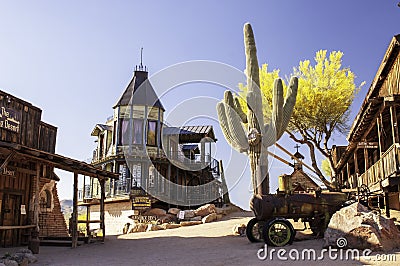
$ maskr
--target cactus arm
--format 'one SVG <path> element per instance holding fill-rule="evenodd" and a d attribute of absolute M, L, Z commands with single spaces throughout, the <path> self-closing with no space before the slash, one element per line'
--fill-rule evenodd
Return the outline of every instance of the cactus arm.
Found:
<path fill-rule="evenodd" d="M 225 105 L 225 110 L 228 122 L 229 129 L 234 140 L 237 145 L 237 150 L 240 152 L 245 152 L 249 149 L 249 145 L 247 136 L 242 125 L 241 120 L 235 109 L 227 105 Z"/>
<path fill-rule="evenodd" d="M 244 130 L 239 117 L 235 110 L 228 105 L 224 102 L 219 102 L 217 105 L 217 111 L 222 131 L 228 143 L 236 150 L 240 152 L 244 152 L 248 150 L 248 144 L 247 137 Z"/>
<path fill-rule="evenodd" d="M 225 104 L 224 102 L 220 102 L 218 103 L 217 104 L 217 111 L 218 117 L 222 131 L 226 140 L 232 147 L 236 147 L 236 143 L 235 143 L 233 138 L 230 132 L 225 111 Z"/>
<path fill-rule="evenodd" d="M 283 113 L 282 124 L 280 129 L 277 134 L 277 141 L 282 136 L 288 125 L 293 112 L 293 110 L 295 105 L 298 89 L 298 78 L 296 77 L 292 77 L 289 84 L 285 101 L 283 108 Z"/>
<path fill-rule="evenodd" d="M 243 110 L 241 106 L 238 98 L 236 97 L 235 96 L 234 101 L 235 109 L 240 117 L 242 121 L 242 123 L 247 123 L 248 121 L 247 122 L 247 117 Z"/>

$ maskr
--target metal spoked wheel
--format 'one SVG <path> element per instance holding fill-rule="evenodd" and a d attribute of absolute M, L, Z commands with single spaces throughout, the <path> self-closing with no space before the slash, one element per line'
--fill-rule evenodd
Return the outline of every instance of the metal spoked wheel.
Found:
<path fill-rule="evenodd" d="M 295 231 L 292 225 L 288 220 L 281 218 L 275 218 L 270 221 L 264 226 L 263 231 L 263 236 L 265 241 L 268 245 L 275 246 L 284 246 L 293 242 L 295 234 Z"/>
<path fill-rule="evenodd" d="M 368 203 L 368 199 L 370 192 L 370 191 L 367 185 L 363 184 L 362 184 L 359 189 L 359 194 L 358 194 L 360 201 L 365 202 L 363 203 Z"/>
<path fill-rule="evenodd" d="M 265 222 L 259 221 L 255 218 L 252 218 L 248 223 L 246 227 L 246 235 L 250 242 L 262 242 L 263 240 L 263 239 L 262 235 L 263 225 Z"/>

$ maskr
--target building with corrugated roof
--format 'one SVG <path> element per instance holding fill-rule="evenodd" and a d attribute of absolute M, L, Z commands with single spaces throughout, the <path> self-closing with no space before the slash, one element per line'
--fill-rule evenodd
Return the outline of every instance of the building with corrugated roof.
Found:
<path fill-rule="evenodd" d="M 128 216 L 140 213 L 141 210 L 151 206 L 166 209 L 170 207 L 191 207 L 211 202 L 222 203 L 222 186 L 220 176 L 220 162 L 211 156 L 213 144 L 217 141 L 212 125 L 199 125 L 174 127 L 166 125 L 164 118 L 164 108 L 149 80 L 147 69 L 141 65 L 135 69 L 133 77 L 122 95 L 113 108 L 113 115 L 103 124 L 97 124 L 90 135 L 96 138 L 97 147 L 93 153 L 92 165 L 116 173 L 120 173 L 120 180 L 108 180 L 105 186 L 106 192 L 106 225 L 108 233 L 121 233 L 125 224 L 133 221 Z M 81 195 L 81 204 L 89 207 L 92 218 L 96 216 L 98 212 L 99 183 L 94 179 L 85 179 Z"/>

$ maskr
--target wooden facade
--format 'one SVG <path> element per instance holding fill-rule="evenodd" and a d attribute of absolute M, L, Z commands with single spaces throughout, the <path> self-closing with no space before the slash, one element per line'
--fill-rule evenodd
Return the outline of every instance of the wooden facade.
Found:
<path fill-rule="evenodd" d="M 0 209 L 0 246 L 16 246 L 28 243 L 39 243 L 37 237 L 68 237 L 67 227 L 58 200 L 56 183 L 59 179 L 54 173 L 54 169 L 57 168 L 72 172 L 76 175 L 81 174 L 93 176 L 101 180 L 118 177 L 117 175 L 95 168 L 88 164 L 56 154 L 55 149 L 57 128 L 41 121 L 41 110 L 29 103 L 0 90 Z M 76 246 L 76 230 L 72 239 L 73 246 Z M 76 228 L 76 213 L 78 208 L 74 208 L 75 222 L 72 227 Z M 74 194 L 78 195 L 76 190 Z M 76 207 L 77 199 L 75 199 Z"/>
<path fill-rule="evenodd" d="M 335 174 L 340 184 L 344 184 L 344 187 L 353 189 L 359 188 L 363 185 L 367 186 L 370 190 L 385 199 L 385 203 L 387 215 L 390 215 L 390 208 L 400 210 L 399 194 L 400 176 L 400 147 L 399 136 L 400 84 L 400 35 L 396 35 L 392 40 L 386 52 L 359 112 L 353 123 L 348 137 L 349 145 L 345 147 L 334 147 L 334 156 L 337 166 L 338 172 Z"/>
<path fill-rule="evenodd" d="M 177 206 L 195 205 L 207 198 L 214 198 L 216 202 L 222 202 L 222 185 L 220 181 L 220 171 L 219 162 L 211 157 L 211 143 L 216 141 L 212 126 L 172 127 L 166 125 L 164 119 L 164 109 L 147 77 L 148 73 L 142 69 L 136 69 L 132 79 L 114 108 L 113 116 L 109 118 L 105 124 L 97 124 L 90 135 L 96 137 L 97 147 L 93 154 L 92 165 L 120 174 L 120 179 L 116 181 L 111 180 L 105 184 L 107 204 L 124 200 L 129 201 L 133 191 L 141 190 L 145 195 L 152 195 L 156 194 L 163 199 L 152 198 L 154 204 L 160 207 L 168 208 L 168 199 Z M 82 205 L 90 206 L 90 202 L 96 203 L 99 196 L 98 184 L 97 180 L 90 179 L 85 181 L 82 191 Z M 175 191 L 171 188 L 171 184 L 199 187 L 197 193 L 189 193 L 183 190 Z M 194 168 L 187 170 L 187 165 Z M 210 184 L 210 186 L 200 186 L 205 184 Z"/>

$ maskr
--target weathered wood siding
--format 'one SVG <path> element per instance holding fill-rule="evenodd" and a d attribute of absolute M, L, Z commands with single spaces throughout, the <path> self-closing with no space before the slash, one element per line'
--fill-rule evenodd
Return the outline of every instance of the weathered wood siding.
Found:
<path fill-rule="evenodd" d="M 379 94 L 382 97 L 394 95 L 399 95 L 400 93 L 400 59 L 399 52 L 397 52 L 397 55 L 391 68 L 390 71 L 387 76 L 380 89 Z"/>
<path fill-rule="evenodd" d="M 55 153 L 56 137 L 57 132 L 57 128 L 53 126 L 43 122 L 40 122 L 39 129 L 39 140 L 38 149 L 44 151 L 52 153 Z"/>

